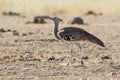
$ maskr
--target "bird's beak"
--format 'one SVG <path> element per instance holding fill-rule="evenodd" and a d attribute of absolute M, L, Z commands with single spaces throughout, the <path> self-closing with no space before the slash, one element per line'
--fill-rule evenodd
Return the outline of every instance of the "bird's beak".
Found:
<path fill-rule="evenodd" d="M 53 18 L 49 17 L 47 18 L 53 20 Z"/>

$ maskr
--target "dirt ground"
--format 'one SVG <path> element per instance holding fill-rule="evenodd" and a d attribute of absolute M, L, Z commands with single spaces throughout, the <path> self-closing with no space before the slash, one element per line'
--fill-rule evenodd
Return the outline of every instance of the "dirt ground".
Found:
<path fill-rule="evenodd" d="M 53 32 L 53 27 L 54 25 L 52 21 L 48 20 L 46 24 L 37 24 L 29 23 L 31 24 L 26 24 L 27 21 L 33 21 L 33 17 L 8 16 L 0 16 L 0 80 L 120 80 L 120 16 L 118 15 L 101 15 L 97 16 L 91 15 L 85 16 L 81 16 L 86 24 L 84 25 L 71 25 L 69 22 L 73 19 L 74 15 L 72 17 L 68 16 L 58 16 L 61 17 L 64 21 L 60 25 L 60 29 L 66 26 L 73 26 L 82 28 L 98 37 L 99 38 L 104 42 L 106 47 L 104 48 L 98 45 L 88 42 L 80 42 L 84 50 L 84 55 L 82 55 L 89 58 L 84 59 L 84 67 L 82 67 L 73 64 L 79 64 L 80 59 L 80 55 L 79 50 L 74 44 L 74 50 L 72 56 L 72 61 L 73 65 L 69 66 L 64 66 L 60 64 L 62 63 L 66 63 L 70 54 L 70 43 L 68 42 L 59 41 L 54 37 Z"/>

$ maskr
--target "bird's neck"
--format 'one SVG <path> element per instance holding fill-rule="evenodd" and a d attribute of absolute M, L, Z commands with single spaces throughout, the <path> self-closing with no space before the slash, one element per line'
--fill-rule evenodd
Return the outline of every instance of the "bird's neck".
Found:
<path fill-rule="evenodd" d="M 59 36 L 57 35 L 58 31 L 59 24 L 55 23 L 54 30 L 54 34 L 57 39 L 59 39 Z"/>

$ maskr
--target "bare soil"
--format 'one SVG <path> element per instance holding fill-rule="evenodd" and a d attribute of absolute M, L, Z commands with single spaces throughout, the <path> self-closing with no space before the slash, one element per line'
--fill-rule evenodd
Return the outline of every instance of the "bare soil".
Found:
<path fill-rule="evenodd" d="M 106 47 L 104 48 L 98 45 L 88 42 L 79 42 L 84 50 L 84 55 L 82 56 L 87 56 L 88 58 L 89 59 L 84 59 L 84 67 L 82 67 L 73 64 L 80 64 L 80 57 L 81 55 L 77 46 L 74 45 L 74 50 L 72 56 L 72 64 L 74 65 L 68 66 L 64 66 L 60 64 L 62 63 L 66 63 L 70 54 L 70 43 L 57 40 L 54 36 L 53 33 L 53 27 L 54 25 L 52 21 L 48 20 L 46 24 L 33 24 L 35 23 L 26 24 L 27 21 L 33 21 L 33 17 L 8 16 L 0 16 L 0 80 L 120 80 L 120 16 L 118 15 L 105 15 L 93 16 L 95 15 L 82 16 L 83 19 L 86 24 L 84 25 L 71 25 L 69 22 L 73 19 L 74 15 L 72 17 L 62 16 L 60 17 L 63 18 L 64 22 L 60 24 L 60 29 L 66 26 L 73 26 L 77 27 L 82 28 L 98 37 L 99 38 L 104 42 Z"/>

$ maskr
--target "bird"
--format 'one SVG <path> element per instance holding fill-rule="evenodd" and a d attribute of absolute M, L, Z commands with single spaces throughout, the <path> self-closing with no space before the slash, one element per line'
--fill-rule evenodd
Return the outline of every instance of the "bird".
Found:
<path fill-rule="evenodd" d="M 73 48 L 73 43 L 77 45 L 80 50 L 79 51 L 83 49 L 82 48 L 81 45 L 77 42 L 82 41 L 88 41 L 94 43 L 103 47 L 105 47 L 104 43 L 98 38 L 92 34 L 81 28 L 73 27 L 67 27 L 63 28 L 60 30 L 58 30 L 59 24 L 59 23 L 63 21 L 63 20 L 58 17 L 44 17 L 50 19 L 54 22 L 54 36 L 59 40 L 71 42 L 70 55 L 66 65 L 70 65 L 71 64 L 71 60 Z M 82 56 L 80 58 L 80 66 L 83 66 L 84 64 L 82 57 Z M 81 51 L 81 55 L 84 53 Z"/>

